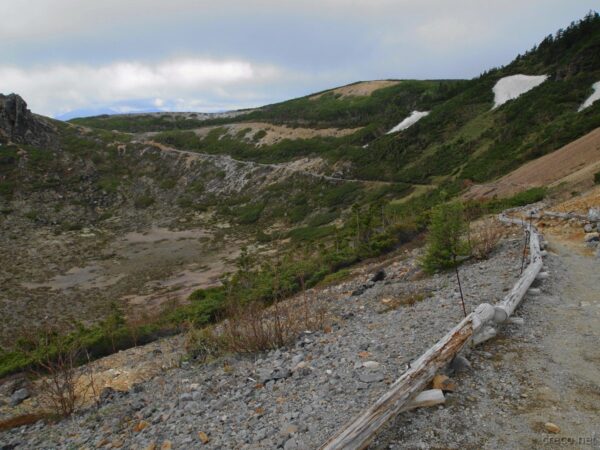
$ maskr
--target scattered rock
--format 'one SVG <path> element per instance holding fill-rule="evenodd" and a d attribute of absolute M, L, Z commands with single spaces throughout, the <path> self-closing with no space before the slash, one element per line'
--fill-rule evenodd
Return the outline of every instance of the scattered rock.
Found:
<path fill-rule="evenodd" d="M 27 388 L 21 388 L 17 390 L 10 396 L 10 405 L 12 406 L 16 406 L 23 402 L 25 399 L 29 398 L 30 394 Z"/>
<path fill-rule="evenodd" d="M 134 432 L 139 432 L 145 429 L 149 424 L 149 423 L 143 420 L 142 420 L 137 423 L 136 424 L 133 429 Z"/>
<path fill-rule="evenodd" d="M 208 436 L 205 432 L 201 431 L 199 432 L 198 433 L 198 437 L 203 444 L 207 444 L 210 440 Z"/>
<path fill-rule="evenodd" d="M 596 232 L 590 232 L 592 233 L 587 233 L 584 237 L 584 241 L 587 242 L 596 242 L 600 240 L 600 233 Z"/>
<path fill-rule="evenodd" d="M 377 369 L 380 367 L 380 363 L 379 363 L 375 361 L 366 361 L 362 363 L 362 366 L 365 368 L 375 370 L 373 369 Z"/>
<path fill-rule="evenodd" d="M 361 382 L 366 383 L 371 383 L 380 382 L 384 380 L 384 375 L 380 372 L 369 371 L 367 372 L 363 372 L 359 374 L 359 378 Z"/>
<path fill-rule="evenodd" d="M 181 402 L 185 402 L 192 401 L 193 399 L 193 397 L 191 393 L 184 393 L 179 396 L 179 401 Z"/>
<path fill-rule="evenodd" d="M 457 355 L 452 361 L 449 366 L 451 373 L 462 373 L 467 372 L 472 370 L 472 365 L 465 357 L 461 355 Z"/>
<path fill-rule="evenodd" d="M 432 389 L 439 389 L 445 392 L 453 392 L 458 388 L 455 382 L 447 376 L 442 374 L 437 374 L 434 378 L 432 382 Z"/>
<path fill-rule="evenodd" d="M 519 317 L 510 317 L 509 320 L 510 323 L 517 325 L 524 325 L 525 322 L 523 318 Z"/>
<path fill-rule="evenodd" d="M 371 279 L 372 282 L 376 282 L 383 281 L 386 277 L 386 273 L 382 268 L 375 273 Z"/>
<path fill-rule="evenodd" d="M 560 433 L 560 427 L 557 425 L 551 422 L 546 422 L 544 425 L 544 427 L 548 433 L 556 434 Z"/>

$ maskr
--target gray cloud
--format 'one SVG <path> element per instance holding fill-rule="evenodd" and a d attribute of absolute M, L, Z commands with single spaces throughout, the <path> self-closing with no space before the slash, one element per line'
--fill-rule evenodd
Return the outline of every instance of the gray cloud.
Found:
<path fill-rule="evenodd" d="M 72 109 L 162 104 L 163 108 L 225 109 L 271 102 L 352 81 L 379 78 L 424 78 L 471 77 L 490 67 L 509 62 L 516 54 L 529 48 L 546 35 L 580 17 L 596 6 L 593 0 L 377 0 L 255 0 L 251 2 L 240 0 L 127 0 L 25 0 L 0 3 L 0 15 L 3 19 L 0 36 L 0 92 L 15 91 L 22 93 L 34 109 L 54 116 Z"/>

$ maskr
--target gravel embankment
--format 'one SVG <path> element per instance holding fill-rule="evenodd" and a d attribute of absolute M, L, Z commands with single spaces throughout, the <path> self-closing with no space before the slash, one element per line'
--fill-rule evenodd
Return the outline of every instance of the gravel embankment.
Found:
<path fill-rule="evenodd" d="M 353 295 L 371 275 L 315 293 L 331 310 L 331 332 L 303 334 L 293 347 L 252 356 L 228 356 L 208 364 L 186 363 L 130 390 L 106 399 L 100 408 L 88 410 L 53 425 L 37 424 L 0 434 L 0 444 L 17 448 L 168 448 L 255 449 L 314 449 L 346 421 L 377 399 L 409 364 L 462 319 L 462 309 L 453 272 L 427 277 L 417 276 L 415 254 L 384 268 L 388 277 L 358 295 Z M 477 376 L 463 380 L 458 376 L 460 394 L 449 394 L 447 406 L 404 414 L 393 428 L 404 430 L 391 436 L 384 432 L 380 440 L 383 446 L 404 440 L 417 446 L 446 445 L 445 429 L 455 433 L 471 422 L 471 403 L 490 390 L 489 384 L 481 385 Z M 466 263 L 460 268 L 468 309 L 484 302 L 498 302 L 518 277 L 522 239 L 516 237 L 505 241 L 488 261 Z M 477 351 L 473 359 L 474 367 L 494 371 L 493 356 L 485 351 Z M 412 306 L 389 307 L 391 299 L 404 298 L 410 291 L 424 296 Z M 494 381 L 513 398 L 517 388 L 508 375 Z M 466 440 L 474 445 L 479 442 L 476 437 Z M 484 424 L 493 428 L 494 422 Z"/>

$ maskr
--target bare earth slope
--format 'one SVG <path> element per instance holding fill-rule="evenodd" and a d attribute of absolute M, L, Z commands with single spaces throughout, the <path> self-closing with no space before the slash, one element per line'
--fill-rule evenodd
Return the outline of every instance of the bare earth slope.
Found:
<path fill-rule="evenodd" d="M 373 81 L 366 81 L 352 84 L 336 88 L 325 93 L 329 93 L 338 94 L 343 97 L 350 96 L 369 96 L 376 90 L 395 85 L 401 81 L 393 80 L 375 80 Z M 324 93 L 320 93 L 310 97 L 313 100 L 317 99 L 323 95 Z"/>
<path fill-rule="evenodd" d="M 469 198 L 480 198 L 507 197 L 533 187 L 554 185 L 566 180 L 571 186 L 589 179 L 590 185 L 594 173 L 600 169 L 600 127 L 593 131 L 556 151 L 528 163 L 494 182 L 473 186 L 464 197 Z"/>

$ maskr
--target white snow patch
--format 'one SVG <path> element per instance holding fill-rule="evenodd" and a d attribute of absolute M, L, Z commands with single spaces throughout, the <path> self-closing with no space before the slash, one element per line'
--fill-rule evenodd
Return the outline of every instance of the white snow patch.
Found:
<path fill-rule="evenodd" d="M 548 77 L 548 75 L 531 76 L 529 75 L 518 74 L 516 75 L 508 76 L 498 80 L 493 89 L 495 97 L 494 100 L 495 103 L 493 108 L 496 108 L 510 100 L 514 99 L 543 83 Z"/>
<path fill-rule="evenodd" d="M 583 104 L 579 107 L 578 112 L 590 106 L 596 101 L 600 99 L 600 81 L 593 84 L 592 87 L 595 91 L 587 98 Z"/>
<path fill-rule="evenodd" d="M 414 124 L 422 118 L 426 116 L 431 112 L 425 111 L 422 112 L 414 110 L 416 111 L 412 111 L 410 115 L 404 119 L 397 125 L 388 131 L 386 134 L 394 133 L 408 128 Z"/>

